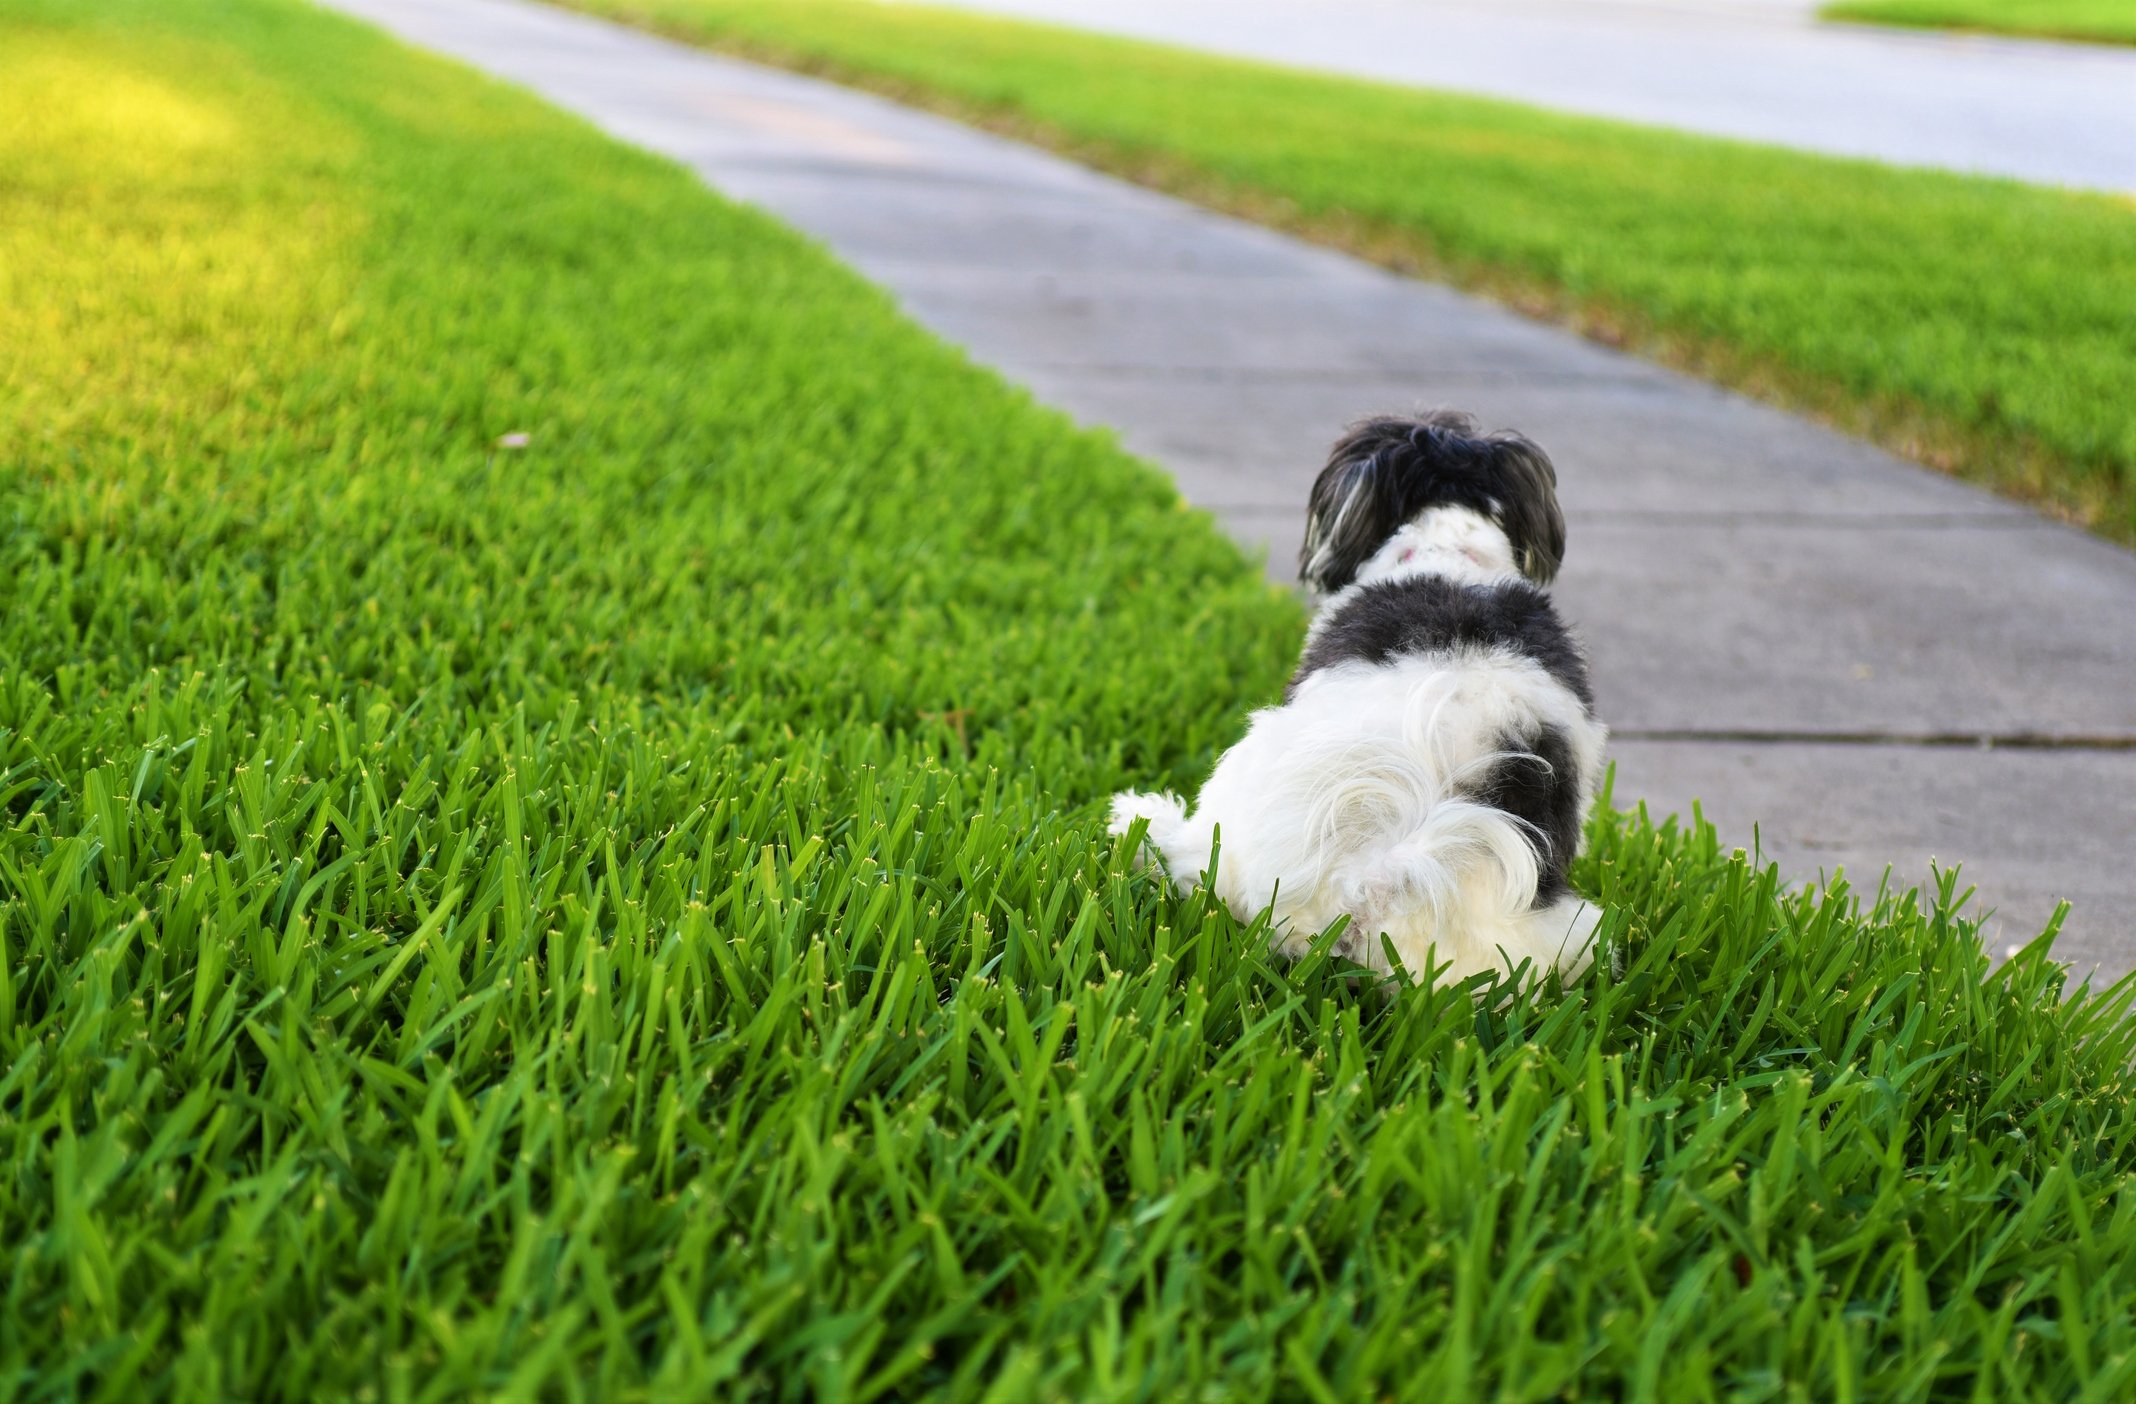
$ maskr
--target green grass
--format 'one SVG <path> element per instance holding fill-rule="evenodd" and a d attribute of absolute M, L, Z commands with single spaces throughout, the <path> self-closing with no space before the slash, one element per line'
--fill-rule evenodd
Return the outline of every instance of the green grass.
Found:
<path fill-rule="evenodd" d="M 1702 830 L 1602 816 L 1577 881 L 1608 905 L 1613 960 L 1572 991 L 1362 990 L 1324 958 L 1277 966 L 1257 931 L 1129 873 L 1096 808 L 1123 781 L 1186 783 L 1281 680 L 1302 620 L 1159 476 L 961 361 L 801 239 L 523 97 L 286 0 L 4 0 L 0 69 L 0 1151 L 0 1398 L 704 1399 L 743 1396 L 2118 1399 L 2136 1379 L 2136 1129 L 2130 989 L 2068 997 L 2042 943 L 1991 973 L 1951 893 L 1791 893 Z"/>
<path fill-rule="evenodd" d="M 2136 43 L 2136 0 L 1844 0 L 1824 7 L 1821 13 L 1827 17 L 1915 27 L 1960 29 L 2112 43 Z"/>
<path fill-rule="evenodd" d="M 2136 239 L 2136 210 L 2123 200 L 1807 155 L 1448 95 L 1284 69 L 1063 29 L 869 0 L 568 0 L 576 7 L 871 88 L 1055 147 L 1114 172 L 1410 270 L 1425 271 L 1878 439 L 1889 447 L 2046 507 L 2126 544 L 2136 537 Z"/>

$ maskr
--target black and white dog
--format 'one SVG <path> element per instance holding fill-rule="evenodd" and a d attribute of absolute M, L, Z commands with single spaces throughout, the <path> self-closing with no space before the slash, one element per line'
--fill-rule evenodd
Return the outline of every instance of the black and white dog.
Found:
<path fill-rule="evenodd" d="M 1221 757 L 1190 815 L 1176 796 L 1123 792 L 1112 802 L 1112 833 L 1147 820 L 1147 843 L 1177 882 L 1205 880 L 1215 850 L 1214 892 L 1244 920 L 1272 907 L 1278 949 L 1296 956 L 1340 916 L 1351 918 L 1337 950 L 1382 972 L 1392 969 L 1381 937 L 1420 979 L 1430 951 L 1448 981 L 1493 968 L 1584 969 L 1599 913 L 1566 885 L 1600 775 L 1606 729 L 1596 720 L 1583 656 L 1543 590 L 1563 559 L 1564 529 L 1552 463 L 1536 445 L 1514 433 L 1481 434 L 1468 416 L 1444 411 L 1419 418 L 1377 418 L 1356 425 L 1338 442 L 1312 490 L 1300 576 L 1323 595 L 1282 704 L 1255 713 L 1245 736 Z"/>

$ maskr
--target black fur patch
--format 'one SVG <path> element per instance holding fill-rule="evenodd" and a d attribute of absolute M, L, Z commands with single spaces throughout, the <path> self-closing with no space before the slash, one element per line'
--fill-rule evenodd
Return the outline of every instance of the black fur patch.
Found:
<path fill-rule="evenodd" d="M 1463 648 L 1508 647 L 1534 660 L 1592 711 L 1592 692 L 1583 655 L 1543 590 L 1521 582 L 1487 585 L 1467 584 L 1424 574 L 1364 586 L 1329 619 L 1310 642 L 1285 692 L 1287 702 L 1307 676 L 1334 663 L 1355 660 L 1381 665 L 1396 654 L 1442 652 Z"/>
<path fill-rule="evenodd" d="M 1559 900 L 1568 890 L 1567 863 L 1578 850 L 1582 828 L 1580 780 L 1569 741 L 1562 729 L 1546 725 L 1535 739 L 1507 737 L 1500 744 L 1508 754 L 1493 767 L 1487 779 L 1478 786 L 1473 797 L 1526 822 L 1528 839 L 1537 856 L 1538 882 L 1534 904 L 1539 909 Z"/>
<path fill-rule="evenodd" d="M 1330 594 L 1353 582 L 1357 572 L 1399 528 L 1433 507 L 1463 507 L 1497 524 L 1506 535 L 1521 573 L 1536 584 L 1549 584 L 1562 562 L 1566 538 L 1553 465 L 1538 445 L 1515 433 L 1482 433 L 1469 415 L 1440 410 L 1420 417 L 1381 417 L 1354 424 L 1336 444 L 1310 495 L 1306 538 L 1300 559 L 1302 579 Z"/>

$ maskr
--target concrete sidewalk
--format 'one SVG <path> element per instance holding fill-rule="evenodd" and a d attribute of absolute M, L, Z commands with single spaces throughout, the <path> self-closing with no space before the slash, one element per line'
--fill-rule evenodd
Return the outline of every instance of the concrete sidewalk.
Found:
<path fill-rule="evenodd" d="M 1831 23 L 1816 19 L 1819 0 L 936 0 L 951 5 L 1391 82 L 1487 95 L 1558 109 L 1835 154 L 2118 192 L 2136 191 L 2136 47 L 2069 43 Z"/>
<path fill-rule="evenodd" d="M 1602 712 L 1617 733 L 1618 796 L 1681 812 L 1698 798 L 1729 841 L 1761 847 L 1800 879 L 1841 866 L 1872 890 L 1888 862 L 1909 885 L 1956 861 L 2003 916 L 1990 932 L 1997 944 L 2034 935 L 2058 896 L 2076 903 L 2062 955 L 2118 974 L 2136 958 L 2136 557 L 1841 436 L 1476 301 L 1119 183 L 1053 157 L 820 82 L 741 64 L 520 0 L 334 0 L 408 37 L 522 84 L 809 231 L 897 295 L 913 316 L 1086 422 L 1111 426 L 1245 541 L 1268 549 L 1272 577 L 1289 579 L 1307 486 L 1339 426 L 1368 412 L 1454 404 L 1534 435 L 1559 462 L 1571 534 L 1559 598 L 1590 644 Z"/>

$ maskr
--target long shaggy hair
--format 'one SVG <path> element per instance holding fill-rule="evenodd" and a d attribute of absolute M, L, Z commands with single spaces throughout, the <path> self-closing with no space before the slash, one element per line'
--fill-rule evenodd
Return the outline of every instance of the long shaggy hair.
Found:
<path fill-rule="evenodd" d="M 1465 414 L 1440 412 L 1420 417 L 1379 417 L 1353 426 L 1336 444 L 1311 493 L 1300 577 L 1323 596 L 1281 704 L 1255 713 L 1244 737 L 1221 757 L 1191 810 L 1172 794 L 1120 793 L 1112 803 L 1112 833 L 1144 832 L 1144 853 L 1189 887 L 1204 881 L 1243 919 L 1272 908 L 1278 948 L 1295 956 L 1340 918 L 1349 919 L 1336 949 L 1364 965 L 1460 979 L 1492 968 L 1584 969 L 1599 913 L 1566 884 L 1600 775 L 1606 731 L 1595 718 L 1584 657 L 1544 592 L 1564 557 L 1564 528 L 1553 465 L 1539 447 L 1515 433 L 1482 434 Z"/>

